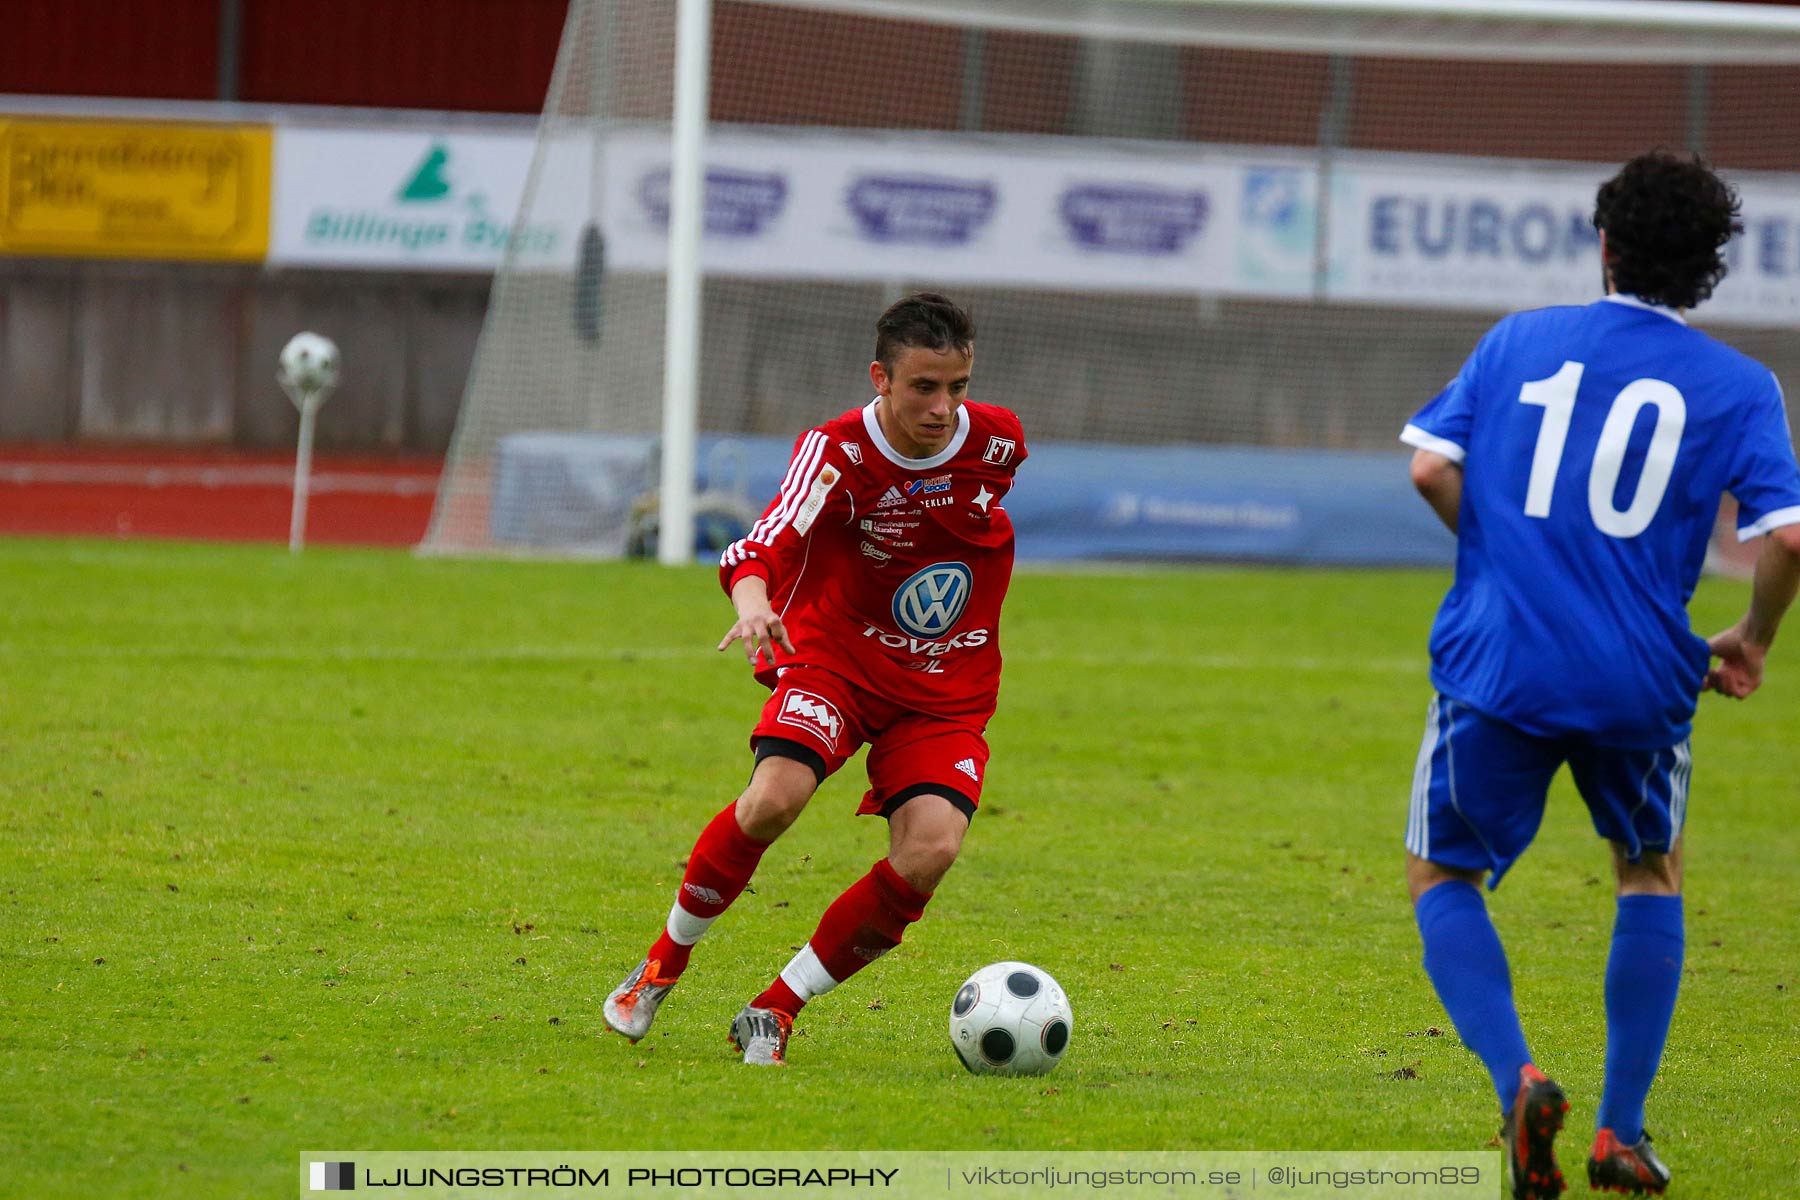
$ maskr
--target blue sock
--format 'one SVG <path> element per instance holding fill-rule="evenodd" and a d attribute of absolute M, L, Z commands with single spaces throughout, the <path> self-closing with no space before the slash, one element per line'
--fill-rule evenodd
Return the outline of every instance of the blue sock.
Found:
<path fill-rule="evenodd" d="M 1502 943 L 1489 917 L 1480 891 L 1468 882 L 1454 880 L 1433 886 L 1420 897 L 1414 911 L 1424 945 L 1424 966 L 1461 1039 L 1479 1056 L 1491 1075 L 1502 1112 L 1510 1111 L 1518 1089 L 1520 1069 L 1532 1061 L 1513 1001 L 1509 970 Z"/>
<path fill-rule="evenodd" d="M 1626 1146 L 1637 1143 L 1643 1135 L 1644 1104 L 1660 1061 L 1674 1011 L 1684 954 L 1683 905 L 1680 896 L 1632 895 L 1620 896 L 1605 981 L 1605 1001 L 1608 1027 L 1604 1088 L 1596 1126 L 1611 1129 Z"/>

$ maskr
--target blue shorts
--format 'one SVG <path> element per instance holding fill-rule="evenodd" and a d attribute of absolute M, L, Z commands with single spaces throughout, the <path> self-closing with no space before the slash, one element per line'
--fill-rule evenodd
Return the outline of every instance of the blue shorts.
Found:
<path fill-rule="evenodd" d="M 1638 862 L 1645 851 L 1667 853 L 1681 834 L 1693 761 L 1688 741 L 1661 750 L 1634 750 L 1597 746 L 1580 738 L 1539 738 L 1441 695 L 1433 697 L 1415 771 L 1405 844 L 1413 855 L 1447 867 L 1492 871 L 1488 885 L 1491 889 L 1530 845 L 1542 821 L 1550 782 L 1566 761 L 1598 834 L 1625 847 L 1631 862 Z"/>

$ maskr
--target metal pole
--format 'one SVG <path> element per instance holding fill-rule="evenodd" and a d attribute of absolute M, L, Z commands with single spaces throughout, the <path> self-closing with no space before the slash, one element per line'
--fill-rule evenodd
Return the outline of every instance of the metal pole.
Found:
<path fill-rule="evenodd" d="M 1317 303 L 1326 300 L 1330 281 L 1332 204 L 1336 154 L 1347 139 L 1349 114 L 1354 92 L 1353 60 L 1343 55 L 1333 55 L 1330 60 L 1331 91 L 1320 116 L 1318 137 L 1319 154 L 1315 200 L 1314 261 L 1313 297 Z"/>
<path fill-rule="evenodd" d="M 963 32 L 963 57 L 961 73 L 961 93 L 959 107 L 959 127 L 966 131 L 980 131 L 984 128 L 986 107 L 986 59 L 987 39 L 986 30 L 973 28 Z"/>
<path fill-rule="evenodd" d="M 290 553 L 299 554 L 303 548 L 310 486 L 310 469 L 315 428 L 315 418 L 322 398 L 318 392 L 302 393 L 300 407 L 300 421 L 294 483 L 289 545 Z"/>
<path fill-rule="evenodd" d="M 701 248 L 704 229 L 704 151 L 709 91 L 711 0 L 679 0 L 672 148 L 666 318 L 662 456 L 660 476 L 658 560 L 667 566 L 693 562 L 695 484 L 702 273 Z"/>
<path fill-rule="evenodd" d="M 242 0 L 219 0 L 218 9 L 217 73 L 217 99 L 224 102 L 239 100 L 242 50 Z"/>
<path fill-rule="evenodd" d="M 1686 137 L 1687 149 L 1695 155 L 1706 154 L 1707 134 L 1710 112 L 1710 70 L 1707 64 L 1697 63 L 1688 66 L 1686 84 Z"/>

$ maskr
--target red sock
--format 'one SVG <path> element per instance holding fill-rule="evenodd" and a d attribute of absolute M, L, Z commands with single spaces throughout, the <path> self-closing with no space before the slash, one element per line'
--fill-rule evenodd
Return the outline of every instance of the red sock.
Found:
<path fill-rule="evenodd" d="M 778 975 L 768 988 L 751 1002 L 752 1007 L 770 1009 L 786 1013 L 791 1017 L 798 1015 L 806 1002 Z"/>
<path fill-rule="evenodd" d="M 692 919 L 709 923 L 724 911 L 742 894 L 770 843 L 756 841 L 743 832 L 735 818 L 735 802 L 726 806 L 703 830 L 694 847 L 675 903 L 682 913 L 671 912 L 670 924 L 681 923 L 683 914 Z M 667 925 L 646 956 L 659 963 L 658 976 L 665 979 L 677 979 L 687 967 L 693 943 L 705 930 L 704 924 L 683 943 L 674 939 Z"/>
<path fill-rule="evenodd" d="M 752 1004 L 797 1015 L 808 999 L 837 985 L 901 943 L 905 927 L 921 918 L 930 897 L 909 885 L 884 857 L 828 907 L 810 941 L 782 973 Z"/>

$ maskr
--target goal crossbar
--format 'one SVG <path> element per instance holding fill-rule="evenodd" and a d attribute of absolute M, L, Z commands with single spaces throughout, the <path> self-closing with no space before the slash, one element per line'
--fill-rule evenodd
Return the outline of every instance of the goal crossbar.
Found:
<path fill-rule="evenodd" d="M 1002 31 L 1270 51 L 1487 60 L 1749 64 L 1800 63 L 1800 11 L 1740 3 L 1702 3 L 1691 0 L 1110 0 L 987 0 L 976 6 L 961 0 L 775 0 L 781 6 Z"/>

